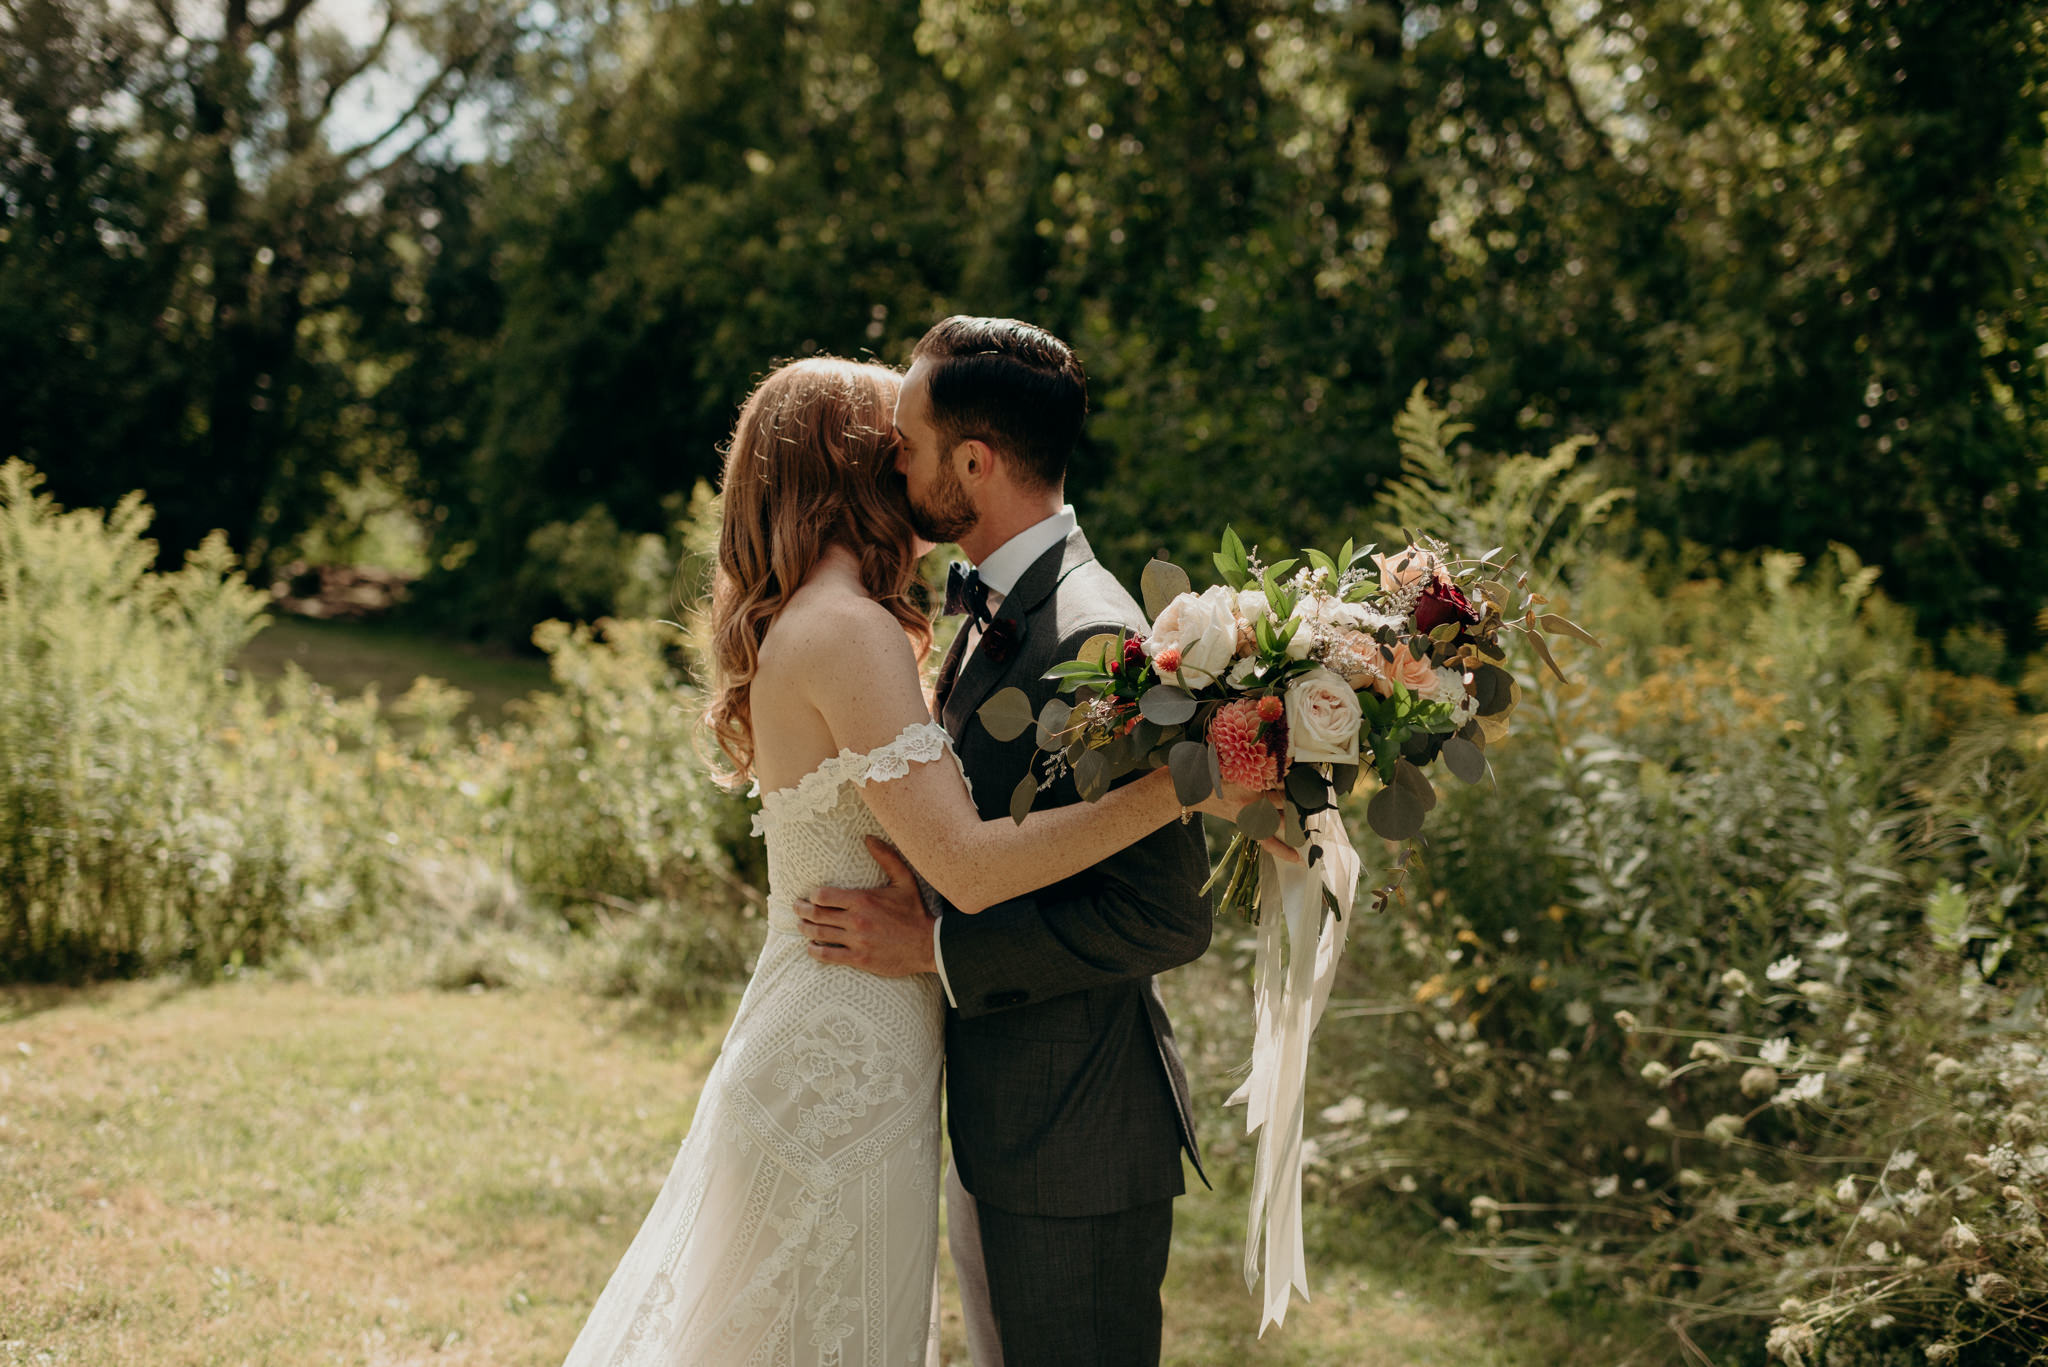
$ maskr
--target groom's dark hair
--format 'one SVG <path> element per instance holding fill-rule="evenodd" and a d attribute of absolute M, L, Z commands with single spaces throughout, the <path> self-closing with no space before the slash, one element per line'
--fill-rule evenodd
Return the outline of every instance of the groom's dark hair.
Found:
<path fill-rule="evenodd" d="M 1015 319 L 954 316 L 937 323 L 919 340 L 911 360 L 930 360 L 930 413 L 944 452 L 969 439 L 982 440 L 1011 460 L 1025 483 L 1053 489 L 1062 483 L 1087 410 L 1085 375 L 1071 348 L 1045 330 Z"/>

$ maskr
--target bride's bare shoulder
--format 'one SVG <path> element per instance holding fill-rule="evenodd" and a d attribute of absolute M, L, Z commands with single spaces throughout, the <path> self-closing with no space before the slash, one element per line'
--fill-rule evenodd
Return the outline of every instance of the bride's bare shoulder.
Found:
<path fill-rule="evenodd" d="M 899 652 L 907 658 L 912 654 L 902 626 L 888 610 L 855 587 L 832 580 L 813 579 L 794 593 L 770 627 L 762 646 L 761 661 L 764 670 L 773 663 L 802 662 L 814 670 L 818 661 L 830 659 L 842 666 L 860 667 Z"/>

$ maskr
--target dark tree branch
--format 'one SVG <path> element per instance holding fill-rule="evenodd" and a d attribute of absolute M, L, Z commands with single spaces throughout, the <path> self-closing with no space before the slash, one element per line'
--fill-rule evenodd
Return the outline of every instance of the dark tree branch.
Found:
<path fill-rule="evenodd" d="M 286 0 L 281 9 L 272 18 L 256 26 L 260 37 L 269 37 L 294 26 L 315 0 Z"/>
<path fill-rule="evenodd" d="M 401 15 L 397 4 L 393 1 L 386 6 L 385 22 L 380 32 L 364 50 L 358 61 L 328 82 L 313 121 L 316 126 L 323 123 L 343 89 L 360 77 L 381 59 L 400 21 Z"/>

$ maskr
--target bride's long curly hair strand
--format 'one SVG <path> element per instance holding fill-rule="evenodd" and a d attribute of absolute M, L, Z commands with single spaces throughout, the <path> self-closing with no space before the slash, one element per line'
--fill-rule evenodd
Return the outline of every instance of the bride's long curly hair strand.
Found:
<path fill-rule="evenodd" d="M 896 461 L 893 409 L 902 379 L 891 369 L 833 358 L 810 358 L 779 367 L 760 382 L 743 407 L 724 460 L 722 520 L 711 604 L 711 637 L 716 679 L 705 718 L 712 735 L 733 764 L 732 782 L 750 778 L 755 755 L 750 704 L 762 643 L 772 622 L 832 544 L 843 545 L 857 556 L 863 588 L 900 621 L 921 661 L 930 648 L 933 626 L 922 600 L 908 506 Z"/>

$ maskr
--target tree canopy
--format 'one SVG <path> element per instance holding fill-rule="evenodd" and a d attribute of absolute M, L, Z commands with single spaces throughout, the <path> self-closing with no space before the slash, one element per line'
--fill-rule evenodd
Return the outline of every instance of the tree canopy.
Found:
<path fill-rule="evenodd" d="M 709 473 L 746 389 L 775 359 L 822 350 L 901 360 L 930 320 L 957 311 L 1027 316 L 1073 340 L 1090 372 L 1094 412 L 1072 486 L 1102 550 L 1125 572 L 1158 548 L 1186 554 L 1214 536 L 1222 506 L 1249 537 L 1309 541 L 1358 516 L 1397 467 L 1391 420 L 1419 380 L 1472 428 L 1476 450 L 1542 446 L 1576 433 L 1635 491 L 1634 535 L 1684 566 L 1720 549 L 1854 547 L 1934 635 L 1981 621 L 2023 646 L 2048 588 L 2042 251 L 2048 8 L 2041 0 L 1453 0 L 1188 0 L 650 3 L 510 7 L 474 0 L 381 10 L 412 42 L 418 105 L 367 151 L 334 136 L 334 90 L 388 55 L 318 30 L 322 0 L 288 0 L 268 19 L 231 0 L 203 24 L 168 0 L 149 13 L 89 0 L 5 0 L 6 47 L 34 59 L 0 64 L 0 373 L 1 446 L 35 458 L 74 504 L 149 488 L 173 550 L 220 524 L 252 558 L 278 557 L 348 483 L 372 477 L 415 511 L 433 538 L 429 597 L 475 629 L 514 632 L 565 604 L 548 571 L 579 527 L 621 540 L 666 532 L 680 496 Z M 481 141 L 434 136 L 465 102 L 496 111 Z"/>

